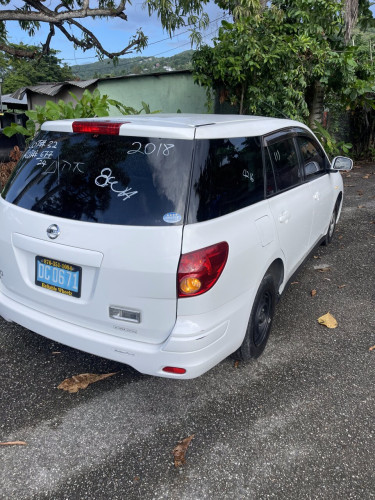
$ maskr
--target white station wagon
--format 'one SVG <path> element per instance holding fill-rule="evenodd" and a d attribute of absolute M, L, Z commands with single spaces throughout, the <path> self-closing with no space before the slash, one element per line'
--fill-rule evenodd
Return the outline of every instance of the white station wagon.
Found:
<path fill-rule="evenodd" d="M 343 197 L 343 182 L 337 170 L 351 170 L 352 160 L 342 157 L 335 158 L 331 164 L 314 134 L 304 124 L 290 120 L 250 116 L 165 114 L 104 119 L 83 119 L 46 122 L 20 161 L 0 197 L 0 315 L 46 337 L 81 350 L 130 365 L 144 374 L 187 379 L 199 376 L 231 354 L 237 359 L 246 360 L 261 355 L 267 342 L 277 299 L 296 270 L 317 244 L 330 241 L 340 213 Z"/>

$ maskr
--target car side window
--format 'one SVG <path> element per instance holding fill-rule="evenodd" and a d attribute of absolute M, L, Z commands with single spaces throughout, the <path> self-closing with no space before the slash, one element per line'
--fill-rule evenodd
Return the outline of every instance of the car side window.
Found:
<path fill-rule="evenodd" d="M 276 181 L 276 186 L 279 191 L 288 189 L 301 183 L 301 176 L 300 174 L 298 157 L 293 138 L 289 137 L 271 144 L 268 147 L 274 170 Z"/>
<path fill-rule="evenodd" d="M 266 194 L 267 196 L 271 196 L 276 193 L 276 185 L 275 178 L 269 151 L 268 148 L 265 148 L 265 158 L 266 180 Z"/>
<path fill-rule="evenodd" d="M 303 169 L 305 177 L 308 180 L 316 176 L 324 174 L 326 170 L 327 161 L 324 153 L 317 143 L 311 139 L 307 137 L 303 136 L 298 136 L 297 139 L 298 148 L 300 152 L 303 164 Z"/>
<path fill-rule="evenodd" d="M 196 141 L 194 168 L 189 208 L 188 223 L 201 222 L 225 215 L 248 206 L 264 199 L 264 181 L 261 142 L 259 137 L 200 140 Z"/>

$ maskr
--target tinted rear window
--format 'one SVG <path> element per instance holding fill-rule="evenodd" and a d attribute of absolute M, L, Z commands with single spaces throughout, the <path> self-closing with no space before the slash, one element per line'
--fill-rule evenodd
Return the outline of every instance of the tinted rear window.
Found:
<path fill-rule="evenodd" d="M 261 141 L 258 137 L 243 138 L 196 140 L 196 146 L 193 177 L 190 201 L 188 222 L 192 223 L 204 221 L 219 217 L 248 206 L 264 199 L 264 180 Z"/>
<path fill-rule="evenodd" d="M 190 174 L 193 145 L 193 141 L 143 138 L 101 135 L 49 132 L 41 131 L 23 157 L 2 194 L 3 198 L 20 207 L 48 215 L 83 221 L 112 224 L 153 226 L 183 223 Z"/>

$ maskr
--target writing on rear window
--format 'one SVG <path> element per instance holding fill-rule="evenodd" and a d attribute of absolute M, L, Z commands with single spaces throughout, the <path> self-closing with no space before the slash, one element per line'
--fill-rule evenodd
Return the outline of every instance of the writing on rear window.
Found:
<path fill-rule="evenodd" d="M 176 225 L 182 225 L 184 218 L 194 142 L 190 140 L 163 138 L 129 137 L 90 133 L 70 133 L 41 130 L 36 138 L 18 164 L 5 190 L 1 192 L 1 197 L 16 205 L 36 212 L 70 219 L 97 223 L 142 226 L 166 226 L 172 222 L 163 218 L 163 214 L 172 213 L 180 214 L 181 219 L 172 221 Z"/>
<path fill-rule="evenodd" d="M 38 166 L 42 168 L 41 175 L 55 174 L 56 172 L 59 178 L 61 172 L 69 172 L 83 174 L 84 172 L 84 162 L 74 161 L 70 161 L 60 158 L 57 147 L 59 143 L 56 141 L 40 140 L 32 144 L 30 148 L 26 152 L 24 157 L 27 159 L 35 159 L 37 167 Z"/>
<path fill-rule="evenodd" d="M 123 190 L 116 190 L 113 186 L 119 183 L 116 181 L 114 176 L 112 176 L 112 170 L 109 168 L 103 168 L 100 174 L 95 180 L 95 184 L 100 187 L 104 187 L 109 186 L 112 191 L 117 194 L 118 197 L 123 197 L 123 202 L 138 193 L 138 191 L 132 191 L 132 188 L 128 187 Z"/>
<path fill-rule="evenodd" d="M 138 153 L 147 155 L 151 155 L 155 153 L 157 156 L 161 154 L 165 156 L 169 156 L 171 148 L 174 148 L 174 144 L 170 144 L 162 143 L 158 146 L 153 143 L 142 144 L 141 142 L 132 142 L 132 146 L 138 145 L 137 149 L 132 149 L 127 152 L 128 155 L 134 154 Z"/>

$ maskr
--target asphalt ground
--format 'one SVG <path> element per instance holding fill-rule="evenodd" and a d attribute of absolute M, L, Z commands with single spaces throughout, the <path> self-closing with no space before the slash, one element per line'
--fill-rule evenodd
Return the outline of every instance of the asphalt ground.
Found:
<path fill-rule="evenodd" d="M 375 166 L 366 164 L 343 176 L 346 190 L 343 212 L 331 246 L 318 248 L 300 271 L 280 301 L 269 343 L 262 357 L 247 364 L 225 360 L 199 379 L 180 381 L 142 376 L 126 366 L 83 353 L 52 342 L 17 325 L 0 320 L 1 371 L 0 376 L 1 402 L 0 441 L 25 441 L 27 446 L 0 446 L 1 468 L 0 499 L 271 499 L 375 499 L 375 350 L 369 350 L 375 343 Z M 58 390 L 57 385 L 66 378 L 86 372 L 95 373 L 119 372 L 74 394 Z M 186 454 L 186 464 L 175 469 L 172 452 L 178 441 L 195 434 Z M 329 330 L 316 320 L 328 311 L 338 320 L 338 328 Z M 329 271 L 319 272 L 315 266 L 329 266 Z"/>

